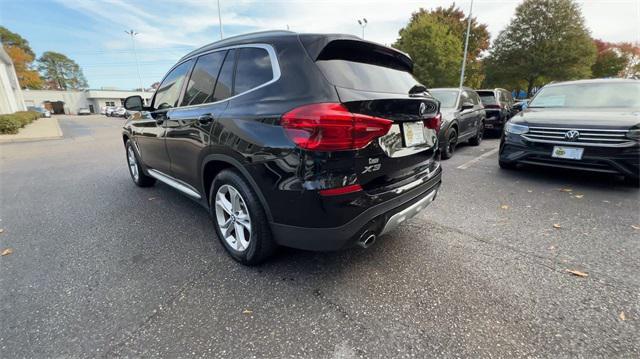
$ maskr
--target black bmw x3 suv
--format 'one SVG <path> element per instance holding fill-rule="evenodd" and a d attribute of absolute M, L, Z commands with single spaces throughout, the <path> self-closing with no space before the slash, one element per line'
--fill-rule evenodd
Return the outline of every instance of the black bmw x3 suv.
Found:
<path fill-rule="evenodd" d="M 439 103 L 412 76 L 412 60 L 402 52 L 348 35 L 306 34 L 278 31 L 242 35 L 209 44 L 184 56 L 165 76 L 147 108 L 137 95 L 125 99 L 127 109 L 140 112 L 125 124 L 123 134 L 130 174 L 137 186 L 149 186 L 160 180 L 196 200 L 209 210 L 219 239 L 233 258 L 244 264 L 257 264 L 269 256 L 278 245 L 310 250 L 335 250 L 358 244 L 365 247 L 434 201 L 441 182 L 437 138 L 440 125 Z"/>
<path fill-rule="evenodd" d="M 542 88 L 530 102 L 525 110 L 516 115 L 507 123 L 501 140 L 499 162 L 500 167 L 511 169 L 520 164 L 543 166 L 621 175 L 632 183 L 637 184 L 640 174 L 640 80 L 602 79 L 600 80 L 583 80 L 550 84 Z"/>

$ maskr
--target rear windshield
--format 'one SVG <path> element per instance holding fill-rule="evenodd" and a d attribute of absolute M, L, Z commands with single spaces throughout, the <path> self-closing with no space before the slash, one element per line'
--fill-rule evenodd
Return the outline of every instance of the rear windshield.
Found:
<path fill-rule="evenodd" d="M 376 46 L 358 41 L 333 41 L 326 46 L 317 58 L 316 63 L 327 78 L 333 85 L 341 87 L 365 91 L 408 94 L 413 87 L 420 84 L 409 71 L 406 63 L 407 59 L 400 58 L 390 50 L 380 46 Z"/>
<path fill-rule="evenodd" d="M 493 92 L 485 91 L 477 91 L 478 95 L 479 95 L 483 105 L 487 105 L 496 104 L 497 102 Z"/>

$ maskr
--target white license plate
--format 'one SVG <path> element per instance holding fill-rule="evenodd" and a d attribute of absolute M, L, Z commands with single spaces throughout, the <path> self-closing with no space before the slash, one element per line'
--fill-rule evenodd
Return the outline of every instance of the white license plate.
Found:
<path fill-rule="evenodd" d="M 558 146 L 554 146 L 552 153 L 552 157 L 559 158 L 570 159 L 581 160 L 583 155 L 584 149 L 585 148 L 570 147 Z"/>
<path fill-rule="evenodd" d="M 424 129 L 424 123 L 421 121 L 417 122 L 407 122 L 403 123 L 403 130 L 406 147 L 410 147 L 422 144 L 426 142 L 423 129 Z"/>

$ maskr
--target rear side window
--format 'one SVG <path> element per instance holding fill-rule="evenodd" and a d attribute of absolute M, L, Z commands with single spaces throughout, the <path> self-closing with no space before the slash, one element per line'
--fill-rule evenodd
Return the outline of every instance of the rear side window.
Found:
<path fill-rule="evenodd" d="M 156 91 L 153 108 L 158 109 L 165 109 L 177 106 L 177 104 L 184 81 L 187 74 L 192 65 L 193 61 L 190 60 L 181 64 L 172 70 L 164 79 Z"/>
<path fill-rule="evenodd" d="M 216 80 L 224 59 L 226 51 L 220 51 L 202 56 L 198 59 L 190 77 L 184 97 L 183 96 L 182 106 L 196 105 L 206 103 L 218 101 L 214 96 L 214 91 L 216 84 Z"/>
<path fill-rule="evenodd" d="M 271 62 L 268 52 L 264 49 L 260 48 L 253 48 L 249 47 L 239 49 L 236 71 L 234 90 L 234 94 L 242 93 L 259 86 L 273 79 L 273 74 Z"/>
<path fill-rule="evenodd" d="M 409 60 L 396 53 L 392 50 L 359 41 L 333 41 L 326 46 L 318 56 L 316 63 L 329 81 L 336 86 L 364 91 L 408 94 L 412 88 L 419 83 L 410 72 Z"/>
<path fill-rule="evenodd" d="M 218 78 L 214 93 L 214 97 L 219 101 L 227 98 L 232 96 L 234 66 L 235 64 L 236 50 L 229 50 L 226 56 Z"/>

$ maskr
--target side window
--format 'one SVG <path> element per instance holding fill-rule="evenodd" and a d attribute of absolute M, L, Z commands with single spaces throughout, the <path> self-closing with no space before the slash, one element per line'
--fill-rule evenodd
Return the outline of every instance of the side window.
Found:
<path fill-rule="evenodd" d="M 465 91 L 467 95 L 474 104 L 475 105 L 480 105 L 480 100 L 477 94 L 474 92 Z"/>
<path fill-rule="evenodd" d="M 273 74 L 272 67 L 269 55 L 265 49 L 259 48 L 240 48 L 238 57 L 234 89 L 234 94 L 242 93 L 267 82 L 273 79 Z"/>
<path fill-rule="evenodd" d="M 194 105 L 217 101 L 214 95 L 216 80 L 224 59 L 226 51 L 221 51 L 201 56 L 198 60 L 191 74 L 181 106 L 185 106 Z"/>
<path fill-rule="evenodd" d="M 217 101 L 225 99 L 232 95 L 233 81 L 233 73 L 234 69 L 235 59 L 236 50 L 229 50 L 225 58 L 224 63 L 220 71 L 214 93 L 214 97 L 218 100 Z"/>
<path fill-rule="evenodd" d="M 460 106 L 466 102 L 472 101 L 471 100 L 467 92 L 466 91 L 462 91 L 461 94 L 460 103 L 459 107 Z"/>
<path fill-rule="evenodd" d="M 156 91 L 153 107 L 156 109 L 165 109 L 175 107 L 180 96 L 180 92 L 185 78 L 193 62 L 194 61 L 188 61 L 181 64 L 169 73 Z"/>

